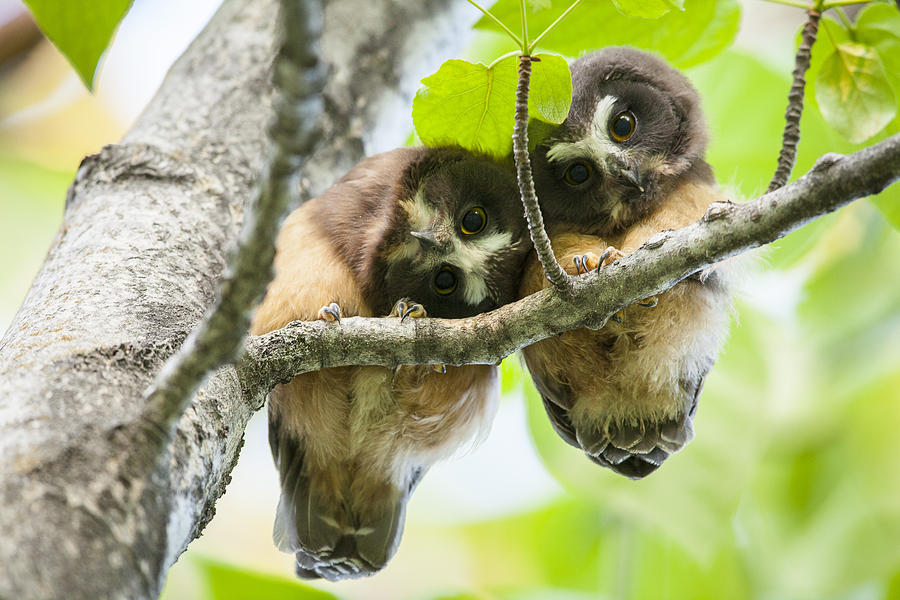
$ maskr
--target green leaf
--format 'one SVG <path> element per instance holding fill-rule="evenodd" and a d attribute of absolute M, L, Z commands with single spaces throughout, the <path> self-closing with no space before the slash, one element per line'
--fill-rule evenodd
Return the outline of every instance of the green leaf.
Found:
<path fill-rule="evenodd" d="M 611 0 L 619 12 L 627 16 L 653 19 L 658 18 L 669 12 L 673 8 L 680 10 L 684 10 L 684 0 Z"/>
<path fill-rule="evenodd" d="M 816 79 L 815 96 L 820 109 L 827 122 L 847 139 L 855 143 L 862 142 L 878 133 L 893 120 L 897 113 L 897 101 L 877 52 L 874 47 L 852 42 L 844 42 L 836 47 L 835 52 L 826 58 Z"/>
<path fill-rule="evenodd" d="M 337 596 L 302 584 L 286 578 L 272 576 L 235 567 L 207 559 L 200 559 L 195 561 L 205 575 L 210 591 L 210 600 L 250 600 L 261 598 L 268 600 L 338 600 Z"/>
<path fill-rule="evenodd" d="M 628 45 L 658 53 L 678 68 L 695 65 L 714 57 L 731 44 L 737 32 L 740 14 L 738 0 L 683 0 L 683 10 L 670 11 L 657 19 L 652 20 L 623 14 L 609 1 L 594 0 L 580 5 L 542 40 L 541 47 L 570 56 L 580 56 L 586 52 L 613 45 Z M 529 16 L 529 30 L 541 31 L 551 24 L 569 5 L 569 0 L 554 0 L 550 8 L 534 11 Z M 520 9 L 519 0 L 499 0 L 490 10 L 505 23 L 518 22 Z M 497 27 L 485 17 L 475 24 L 480 29 L 493 32 Z"/>
<path fill-rule="evenodd" d="M 97 66 L 101 56 L 109 44 L 116 28 L 130 7 L 133 0 L 24 0 L 25 4 L 30 8 L 39 27 L 70 62 L 88 89 L 92 89 Z"/>
<path fill-rule="evenodd" d="M 715 57 L 728 47 L 735 38 L 739 29 L 741 13 L 741 7 L 737 1 L 725 0 L 720 0 L 714 3 L 712 16 L 706 23 L 705 29 L 698 35 L 698 39 L 677 59 L 678 67 L 685 68 L 703 63 Z"/>
<path fill-rule="evenodd" d="M 879 5 L 873 5 L 868 7 L 860 13 L 855 29 L 856 41 L 875 47 L 881 60 L 890 83 L 896 95 L 900 95 L 900 13 L 891 6 Z"/>
<path fill-rule="evenodd" d="M 883 5 L 870 5 L 860 12 L 854 29 L 860 42 L 876 45 L 876 42 L 888 38 L 900 43 L 900 12 L 891 6 Z"/>
<path fill-rule="evenodd" d="M 543 122 L 557 125 L 562 123 L 567 116 L 571 102 L 572 94 L 572 84 L 571 75 L 568 64 L 564 58 L 558 55 L 550 54 L 539 54 L 540 62 L 533 62 L 529 96 L 529 117 Z"/>
<path fill-rule="evenodd" d="M 488 66 L 455 59 L 446 61 L 436 73 L 423 79 L 423 86 L 416 95 L 413 104 L 413 122 L 417 133 L 425 144 L 432 147 L 452 145 L 501 158 L 511 153 L 518 60 L 518 56 L 508 56 Z M 566 118 L 571 100 L 571 78 L 567 62 L 560 56 L 543 54 L 536 57 L 541 60 L 533 63 L 529 103 L 529 115 L 535 119 L 549 123 L 559 124 Z"/>

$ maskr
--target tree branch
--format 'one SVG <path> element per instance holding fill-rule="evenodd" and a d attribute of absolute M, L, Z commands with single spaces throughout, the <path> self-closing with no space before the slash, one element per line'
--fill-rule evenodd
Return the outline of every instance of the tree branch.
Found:
<path fill-rule="evenodd" d="M 309 154 L 321 136 L 325 71 L 317 56 L 322 24 L 322 0 L 282 0 L 280 15 L 280 49 L 275 61 L 273 77 L 277 93 L 273 105 L 275 116 L 269 128 L 269 137 L 272 142 L 271 156 L 261 177 L 261 182 L 239 240 L 238 247 L 219 287 L 216 302 L 180 348 L 167 362 L 145 394 L 144 418 L 161 428 L 167 436 L 188 405 L 194 393 L 208 373 L 232 358 L 239 348 L 249 326 L 249 312 L 272 278 L 273 244 L 281 218 L 298 191 L 294 177 L 305 155 Z"/>
<path fill-rule="evenodd" d="M 795 65 L 792 84 L 788 97 L 789 103 L 786 111 L 782 145 L 775 174 L 769 185 L 768 191 L 770 192 L 786 184 L 789 179 L 795 163 L 797 148 L 800 138 L 800 120 L 802 115 L 805 85 L 805 75 L 810 66 L 811 56 L 811 49 L 816 40 L 821 13 L 813 8 L 807 9 L 808 19 L 803 29 L 800 42 L 795 59 Z"/>
<path fill-rule="evenodd" d="M 615 312 L 642 299 L 664 292 L 682 279 L 718 261 L 771 242 L 821 216 L 862 197 L 878 193 L 900 178 L 900 134 L 847 156 L 829 154 L 822 157 L 808 174 L 787 186 L 745 204 L 715 203 L 700 221 L 683 229 L 657 234 L 640 249 L 593 274 L 573 279 L 568 294 L 550 287 L 510 305 L 471 318 L 455 320 L 419 319 L 400 324 L 396 319 L 344 318 L 339 323 L 295 322 L 282 329 L 249 340 L 238 368 L 238 378 L 247 397 L 262 397 L 274 386 L 308 370 L 349 365 L 450 364 L 497 363 L 504 357 L 529 344 L 578 327 L 600 328 Z"/>

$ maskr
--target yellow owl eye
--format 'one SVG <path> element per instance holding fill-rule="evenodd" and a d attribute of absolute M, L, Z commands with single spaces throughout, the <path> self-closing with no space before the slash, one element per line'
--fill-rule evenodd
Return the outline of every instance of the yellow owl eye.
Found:
<path fill-rule="evenodd" d="M 445 266 L 439 270 L 434 279 L 434 288 L 437 293 L 441 295 L 447 295 L 453 292 L 457 286 L 457 278 L 451 268 Z"/>
<path fill-rule="evenodd" d="M 624 111 L 614 116 L 610 122 L 609 127 L 609 131 L 612 138 L 617 142 L 623 142 L 630 138 L 635 131 L 636 123 L 636 119 L 634 115 L 631 111 Z"/>
<path fill-rule="evenodd" d="M 576 186 L 585 182 L 589 179 L 593 172 L 593 167 L 589 162 L 579 161 L 570 165 L 567 169 L 564 175 L 564 179 L 569 185 Z"/>
<path fill-rule="evenodd" d="M 486 224 L 486 215 L 484 210 L 480 207 L 473 207 L 464 215 L 461 221 L 460 229 L 463 234 L 470 235 L 474 235 L 482 231 Z"/>

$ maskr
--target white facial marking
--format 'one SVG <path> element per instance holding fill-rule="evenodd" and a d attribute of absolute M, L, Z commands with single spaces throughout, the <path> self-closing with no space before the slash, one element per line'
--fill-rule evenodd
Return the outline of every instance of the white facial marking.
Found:
<path fill-rule="evenodd" d="M 603 165 L 606 157 L 620 151 L 619 146 L 609 137 L 608 124 L 617 97 L 606 95 L 598 102 L 594 112 L 588 136 L 576 142 L 560 142 L 553 145 L 547 153 L 548 160 L 552 162 L 563 162 L 590 157 L 599 165 Z"/>
<path fill-rule="evenodd" d="M 465 240 L 455 236 L 453 243 L 453 250 L 447 258 L 448 262 L 454 265 L 463 273 L 463 287 L 462 291 L 464 300 L 467 304 L 476 305 L 486 299 L 489 295 L 486 279 L 488 274 L 487 269 L 491 256 L 512 244 L 512 234 L 508 232 L 498 232 L 478 235 L 472 239 Z"/>

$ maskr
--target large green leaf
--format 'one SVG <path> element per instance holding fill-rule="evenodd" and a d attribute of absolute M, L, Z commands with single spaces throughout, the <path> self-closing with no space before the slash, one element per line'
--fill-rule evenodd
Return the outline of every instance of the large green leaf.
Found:
<path fill-rule="evenodd" d="M 413 122 L 419 137 L 428 146 L 456 145 L 471 151 L 489 154 L 502 159 L 511 152 L 518 60 L 518 56 L 508 56 L 488 66 L 455 59 L 446 61 L 436 73 L 423 79 L 423 86 L 416 95 L 413 104 Z M 558 55 L 541 54 L 536 57 L 541 61 L 533 63 L 529 100 L 529 117 L 548 123 L 559 124 L 566 118 L 571 100 L 571 78 L 567 62 Z"/>
<path fill-rule="evenodd" d="M 613 3 L 622 14 L 633 17 L 648 18 L 654 19 L 662 16 L 670 11 L 671 9 L 684 10 L 684 0 L 612 0 Z"/>
<path fill-rule="evenodd" d="M 818 105 L 827 122 L 847 139 L 856 143 L 863 142 L 878 133 L 888 125 L 897 114 L 897 100 L 875 47 L 853 42 L 845 42 L 838 45 L 833 53 L 827 57 L 816 79 L 815 94 Z"/>
<path fill-rule="evenodd" d="M 610 1 L 592 0 L 581 4 L 559 25 L 542 40 L 541 47 L 570 56 L 577 56 L 589 51 L 612 45 L 629 45 L 659 53 L 677 67 L 683 68 L 708 60 L 722 51 L 732 42 L 737 32 L 740 10 L 738 0 L 684 0 L 683 10 L 672 10 L 657 19 L 648 19 L 622 14 Z M 554 0 L 543 7 L 533 9 L 529 16 L 529 29 L 534 32 L 540 32 L 554 21 L 569 5 L 568 0 Z M 518 0 L 499 0 L 490 10 L 506 23 L 518 23 L 520 5 Z M 484 17 L 475 25 L 478 29 L 495 32 L 497 26 Z"/>
<path fill-rule="evenodd" d="M 130 7 L 132 0 L 24 0 L 25 4 L 30 8 L 37 23 L 45 34 L 67 58 L 88 88 L 92 89 L 97 66 L 102 54 L 109 44 L 116 28 Z"/>

